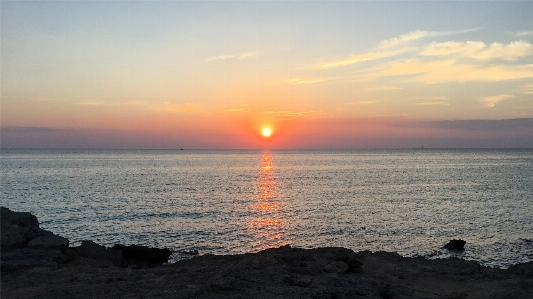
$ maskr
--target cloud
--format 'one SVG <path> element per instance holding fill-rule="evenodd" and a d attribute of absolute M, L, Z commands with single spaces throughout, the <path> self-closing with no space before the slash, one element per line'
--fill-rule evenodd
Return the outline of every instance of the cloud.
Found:
<path fill-rule="evenodd" d="M 371 73 L 365 75 L 365 80 L 371 80 L 382 77 L 391 76 L 399 76 L 412 75 L 411 81 L 424 83 L 428 84 L 450 82 L 481 81 L 498 81 L 533 77 L 533 64 L 508 66 L 502 65 L 494 65 L 484 66 L 468 64 L 457 64 L 455 60 L 433 61 L 423 61 L 413 59 L 405 61 L 391 63 L 388 69 Z"/>
<path fill-rule="evenodd" d="M 424 56 L 439 56 L 456 55 L 462 57 L 472 58 L 480 60 L 493 60 L 497 59 L 506 60 L 515 60 L 521 57 L 533 56 L 533 45 L 525 41 L 519 40 L 506 45 L 499 43 L 493 43 L 489 46 L 482 42 L 466 41 L 468 42 L 449 42 L 439 43 L 433 42 L 428 45 L 421 54 Z"/>
<path fill-rule="evenodd" d="M 531 85 L 519 86 L 523 89 L 520 92 L 520 93 L 525 94 L 533 94 L 533 84 L 529 84 Z"/>
<path fill-rule="evenodd" d="M 425 37 L 432 36 L 443 36 L 459 34 L 471 32 L 476 31 L 482 28 L 475 28 L 473 29 L 469 29 L 457 31 L 427 31 L 419 30 L 413 31 L 391 39 L 381 41 L 378 45 L 379 48 L 390 48 L 420 39 Z"/>
<path fill-rule="evenodd" d="M 380 86 L 376 87 L 370 87 L 365 89 L 365 90 L 370 92 L 383 91 L 395 90 L 402 89 L 402 88 L 394 86 Z"/>
<path fill-rule="evenodd" d="M 75 104 L 79 105 L 94 106 L 104 105 L 107 103 L 103 101 L 85 101 L 83 102 L 79 102 Z"/>
<path fill-rule="evenodd" d="M 239 58 L 242 59 L 243 59 L 253 56 L 257 55 L 257 52 L 246 52 L 239 54 Z"/>
<path fill-rule="evenodd" d="M 322 114 L 322 111 L 298 111 L 284 110 L 282 111 L 267 111 L 268 114 L 272 114 L 281 117 L 299 117 L 309 115 L 319 114 L 318 115 Z"/>
<path fill-rule="evenodd" d="M 318 83 L 326 81 L 328 79 L 318 78 L 309 78 L 305 79 L 301 78 L 297 78 L 293 79 L 290 79 L 282 81 L 284 83 L 288 83 L 303 84 L 307 84 Z"/>
<path fill-rule="evenodd" d="M 435 33 L 419 30 L 418 30 L 408 33 L 409 34 L 404 34 L 398 37 L 395 37 L 391 39 L 381 41 L 378 45 L 379 48 L 392 48 L 410 41 L 418 40 L 419 39 L 430 35 L 434 35 Z"/>
<path fill-rule="evenodd" d="M 514 98 L 514 96 L 513 95 L 503 94 L 501 95 L 493 96 L 482 98 L 481 101 L 486 107 L 493 107 L 499 102 L 508 99 Z"/>
<path fill-rule="evenodd" d="M 347 59 L 334 61 L 322 64 L 320 68 L 330 68 L 341 67 L 361 62 L 365 61 L 369 61 L 384 58 L 393 57 L 408 51 L 410 49 L 399 49 L 401 50 L 370 52 L 363 54 L 357 55 L 353 55 Z"/>
<path fill-rule="evenodd" d="M 168 102 L 164 102 L 159 108 L 159 110 L 169 111 L 174 112 L 189 112 L 198 111 L 200 107 L 199 105 L 188 103 L 183 104 L 185 105 L 173 104 Z"/>
<path fill-rule="evenodd" d="M 420 102 L 416 103 L 416 105 L 449 105 L 449 103 L 447 102 Z"/>
<path fill-rule="evenodd" d="M 205 61 L 208 62 L 220 60 L 226 60 L 234 58 L 244 59 L 257 55 L 257 52 L 244 52 L 239 54 L 223 55 L 211 57 L 206 58 Z"/>
<path fill-rule="evenodd" d="M 533 129 L 533 118 L 518 118 L 516 119 L 490 120 L 453 120 L 433 121 L 420 124 L 433 128 L 446 129 L 469 130 L 475 131 L 498 130 L 513 130 L 521 128 L 526 128 Z"/>
<path fill-rule="evenodd" d="M 533 36 L 533 31 L 519 31 L 521 32 L 516 32 L 514 35 L 514 36 L 519 37 L 524 37 Z"/>
<path fill-rule="evenodd" d="M 240 112 L 249 110 L 251 108 L 230 108 L 232 109 L 226 109 L 222 111 L 224 112 Z"/>
<path fill-rule="evenodd" d="M 459 31 L 448 31 L 444 32 L 428 31 L 417 30 L 403 35 L 379 42 L 377 46 L 378 51 L 373 51 L 363 54 L 353 55 L 349 58 L 341 60 L 333 61 L 322 64 L 319 68 L 331 68 L 347 66 L 357 63 L 396 56 L 412 50 L 412 48 L 393 49 L 402 46 L 410 42 L 415 41 L 428 36 L 441 36 L 457 34 L 479 30 L 481 28 L 476 28 L 474 29 L 470 29 Z"/>
<path fill-rule="evenodd" d="M 379 103 L 379 101 L 356 101 L 358 102 L 353 102 L 345 103 L 348 105 L 368 105 L 372 104 Z"/>
<path fill-rule="evenodd" d="M 217 56 L 206 58 L 205 61 L 207 62 L 219 60 L 225 60 L 235 57 L 235 55 L 219 55 L 221 56 Z"/>

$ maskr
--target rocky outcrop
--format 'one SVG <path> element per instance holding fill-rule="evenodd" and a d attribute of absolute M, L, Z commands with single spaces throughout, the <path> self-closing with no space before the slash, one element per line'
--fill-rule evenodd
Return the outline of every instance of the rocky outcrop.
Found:
<path fill-rule="evenodd" d="M 163 263 L 167 263 L 169 256 L 173 253 L 167 249 L 151 248 L 151 247 L 135 245 L 135 244 L 129 246 L 118 244 L 116 244 L 113 249 L 122 251 L 122 256 L 129 262 L 127 263 L 133 264 L 137 267 L 144 267 Z"/>
<path fill-rule="evenodd" d="M 111 262 L 112 265 L 126 267 L 127 263 L 122 256 L 122 252 L 119 250 L 117 250 L 100 245 L 90 240 L 84 240 L 80 246 L 71 248 L 75 252 L 76 252 L 79 257 L 94 259 L 98 259 L 107 261 Z"/>
<path fill-rule="evenodd" d="M 12 249 L 29 247 L 32 248 L 37 248 L 58 249 L 63 251 L 68 249 L 69 243 L 68 239 L 54 234 L 51 232 L 39 228 L 39 223 L 36 217 L 30 213 L 26 212 L 15 212 L 4 207 L 0 207 L 1 217 L 1 237 L 0 241 L 2 249 L 8 250 Z"/>
<path fill-rule="evenodd" d="M 444 244 L 444 248 L 446 248 L 449 250 L 464 250 L 464 247 L 466 243 L 466 241 L 459 239 L 451 239 L 445 246 Z"/>

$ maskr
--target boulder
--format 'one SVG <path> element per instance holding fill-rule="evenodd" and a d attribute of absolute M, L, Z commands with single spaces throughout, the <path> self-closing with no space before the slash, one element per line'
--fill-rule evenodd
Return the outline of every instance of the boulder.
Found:
<path fill-rule="evenodd" d="M 167 263 L 169 257 L 172 253 L 170 250 L 166 249 L 153 248 L 145 246 L 135 245 L 135 244 L 128 246 L 119 244 L 115 244 L 113 248 L 114 249 L 122 251 L 122 256 L 129 262 L 135 263 L 137 266 L 152 265 L 164 263 Z"/>
<path fill-rule="evenodd" d="M 38 236 L 30 240 L 27 245 L 28 247 L 49 248 L 54 248 L 59 249 L 63 251 L 67 250 L 69 246 L 69 240 L 63 237 L 56 235 L 51 232 L 40 229 L 38 231 Z"/>
<path fill-rule="evenodd" d="M 338 250 L 333 257 L 334 262 L 335 261 L 340 261 L 344 262 L 348 265 L 349 269 L 347 269 L 351 272 L 357 272 L 355 273 L 361 272 L 362 262 L 357 259 L 357 255 L 353 250 L 345 248 L 338 248 Z"/>
<path fill-rule="evenodd" d="M 459 239 L 452 239 L 445 245 L 443 246 L 449 250 L 464 250 L 464 246 L 466 243 L 466 241 Z"/>
<path fill-rule="evenodd" d="M 26 212 L 16 212 L 4 207 L 0 207 L 1 235 L 0 240 L 1 248 L 5 249 L 8 248 L 16 248 L 25 247 L 29 241 L 38 235 L 39 223 L 36 217 L 30 213 Z"/>
<path fill-rule="evenodd" d="M 329 273 L 344 273 L 348 271 L 350 267 L 349 267 L 347 263 L 343 261 L 333 261 L 329 263 L 324 267 L 324 271 L 328 272 Z"/>
<path fill-rule="evenodd" d="M 111 262 L 115 266 L 127 266 L 127 264 L 123 258 L 121 250 L 117 250 L 100 245 L 90 240 L 84 240 L 81 245 L 77 247 L 73 247 L 72 250 L 76 252 L 79 257 L 95 259 L 106 260 Z"/>

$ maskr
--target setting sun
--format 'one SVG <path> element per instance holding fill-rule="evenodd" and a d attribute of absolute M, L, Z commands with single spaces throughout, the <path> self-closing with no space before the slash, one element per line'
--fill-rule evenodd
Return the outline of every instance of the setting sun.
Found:
<path fill-rule="evenodd" d="M 270 137 L 272 133 L 272 130 L 268 127 L 264 128 L 263 128 L 262 132 L 261 132 L 264 137 Z"/>

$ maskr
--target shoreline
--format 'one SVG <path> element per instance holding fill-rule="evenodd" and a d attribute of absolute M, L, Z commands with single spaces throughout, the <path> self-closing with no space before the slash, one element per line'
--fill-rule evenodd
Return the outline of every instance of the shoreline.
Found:
<path fill-rule="evenodd" d="M 422 257 L 403 257 L 396 253 L 363 251 L 357 252 L 342 247 L 331 247 L 308 249 L 293 248 L 286 246 L 250 253 L 222 256 L 207 254 L 158 266 L 137 262 L 136 267 L 123 267 L 123 252 L 88 241 L 80 247 L 68 247 L 68 240 L 39 228 L 37 218 L 29 213 L 16 213 L 2 207 L 2 253 L 1 298 L 396 298 L 436 298 L 440 299 L 483 298 L 507 299 L 514 298 L 533 298 L 533 262 L 515 265 L 505 269 L 496 269 L 482 266 L 474 262 L 455 258 L 429 260 Z M 30 238 L 16 244 L 10 242 L 21 236 Z"/>

